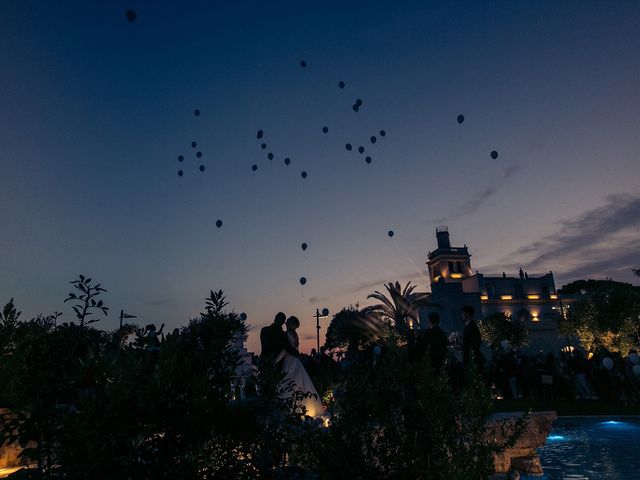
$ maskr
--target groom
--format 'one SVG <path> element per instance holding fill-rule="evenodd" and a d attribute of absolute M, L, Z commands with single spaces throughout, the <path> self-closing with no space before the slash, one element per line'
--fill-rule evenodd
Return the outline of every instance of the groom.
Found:
<path fill-rule="evenodd" d="M 288 340 L 286 334 L 282 328 L 286 320 L 286 315 L 279 311 L 276 315 L 272 324 L 262 328 L 260 333 L 261 347 L 261 359 L 266 360 L 268 359 L 272 361 L 284 350 L 293 355 L 297 355 L 297 352 Z M 281 368 L 281 360 L 276 367 Z"/>

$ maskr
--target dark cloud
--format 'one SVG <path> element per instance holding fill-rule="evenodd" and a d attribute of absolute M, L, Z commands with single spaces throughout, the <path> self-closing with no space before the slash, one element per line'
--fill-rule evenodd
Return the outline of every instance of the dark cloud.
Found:
<path fill-rule="evenodd" d="M 631 268 L 640 264 L 640 197 L 626 194 L 608 196 L 605 204 L 570 219 L 560 222 L 558 231 L 521 247 L 505 258 L 505 268 L 516 268 L 520 265 L 525 265 L 530 269 L 541 271 L 553 270 L 558 272 L 561 279 L 570 280 L 579 278 L 630 275 Z"/>
<path fill-rule="evenodd" d="M 447 217 L 437 219 L 435 223 L 443 223 L 452 219 L 468 215 L 477 211 L 505 185 L 509 179 L 524 169 L 524 165 L 513 164 L 504 168 L 500 176 L 496 178 L 493 182 L 482 190 L 474 194 L 466 201 L 456 209 Z"/>

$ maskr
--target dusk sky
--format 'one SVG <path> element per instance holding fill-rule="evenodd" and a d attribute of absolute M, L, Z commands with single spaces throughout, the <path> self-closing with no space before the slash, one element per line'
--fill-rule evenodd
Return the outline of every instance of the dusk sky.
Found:
<path fill-rule="evenodd" d="M 636 283 L 630 268 L 640 266 L 640 2 L 310 2 L 28 1 L 0 1 L 0 252 L 0 303 L 13 297 L 26 318 L 62 310 L 61 322 L 74 319 L 70 304 L 62 304 L 79 272 L 100 281 L 108 291 L 103 298 L 112 311 L 98 326 L 113 329 L 121 308 L 147 323 L 181 326 L 201 312 L 210 289 L 223 289 L 236 312 L 246 312 L 252 329 L 247 348 L 259 352 L 258 330 L 280 310 L 300 318 L 304 352 L 315 346 L 315 308 L 328 307 L 332 313 L 351 303 L 369 304 L 365 297 L 388 281 L 414 282 L 427 291 L 426 254 L 435 248 L 435 226 L 448 224 L 454 246 L 468 244 L 474 268 L 486 274 L 554 271 L 557 287 L 577 278 L 606 278 Z M 124 18 L 127 8 L 138 12 L 135 23 Z M 351 107 L 358 97 L 364 103 L 357 113 Z"/>

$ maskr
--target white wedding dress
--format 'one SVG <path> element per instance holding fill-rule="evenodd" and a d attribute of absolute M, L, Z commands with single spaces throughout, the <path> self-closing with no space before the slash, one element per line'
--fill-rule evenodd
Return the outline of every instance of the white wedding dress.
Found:
<path fill-rule="evenodd" d="M 283 351 L 277 358 L 276 362 L 283 358 L 283 370 L 285 376 L 281 384 L 280 397 L 285 398 L 291 395 L 291 391 L 287 389 L 290 384 L 295 391 L 299 391 L 304 393 L 308 392 L 312 394 L 301 402 L 306 409 L 306 415 L 315 418 L 328 418 L 317 391 L 303 365 L 299 359 L 295 356 Z M 293 331 L 287 331 L 287 337 L 294 348 L 298 349 L 298 335 Z"/>

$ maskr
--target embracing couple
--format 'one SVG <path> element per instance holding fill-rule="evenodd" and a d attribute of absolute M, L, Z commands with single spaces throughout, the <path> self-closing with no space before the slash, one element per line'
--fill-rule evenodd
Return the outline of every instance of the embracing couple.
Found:
<path fill-rule="evenodd" d="M 272 362 L 276 368 L 285 374 L 281 384 L 285 388 L 281 388 L 281 396 L 287 396 L 286 386 L 292 384 L 294 389 L 305 393 L 310 392 L 311 396 L 304 399 L 302 403 L 306 409 L 306 415 L 317 418 L 326 416 L 324 407 L 320 401 L 317 391 L 299 358 L 299 339 L 296 331 L 300 324 L 298 318 L 294 316 L 288 318 L 280 311 L 275 317 L 272 324 L 262 328 L 260 335 L 261 345 L 261 360 L 268 362 Z M 286 323 L 286 332 L 282 329 Z"/>

